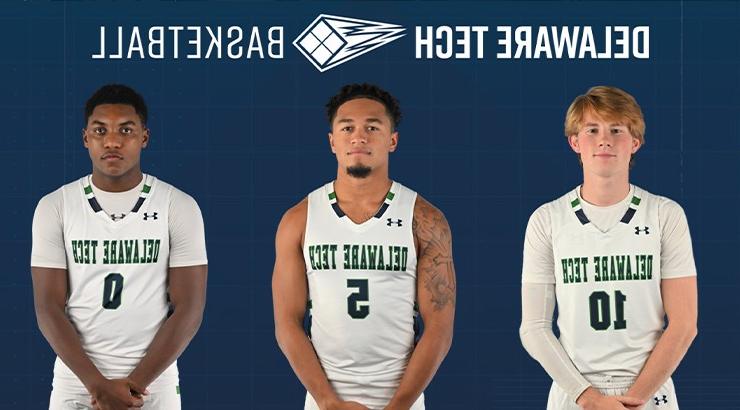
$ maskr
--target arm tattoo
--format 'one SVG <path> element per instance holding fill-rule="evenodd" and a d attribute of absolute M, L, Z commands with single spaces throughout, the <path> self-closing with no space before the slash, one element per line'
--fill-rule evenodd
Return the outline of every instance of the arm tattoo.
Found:
<path fill-rule="evenodd" d="M 441 310 L 446 306 L 455 304 L 456 283 L 454 266 L 452 257 L 450 228 L 443 214 L 422 198 L 418 198 L 415 209 L 412 228 L 418 242 L 418 262 L 417 273 L 419 280 L 423 280 L 423 286 L 433 295 L 431 300 L 435 311 Z"/>

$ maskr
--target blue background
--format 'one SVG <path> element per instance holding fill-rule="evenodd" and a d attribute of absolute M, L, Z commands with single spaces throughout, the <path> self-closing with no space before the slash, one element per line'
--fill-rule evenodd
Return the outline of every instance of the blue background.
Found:
<path fill-rule="evenodd" d="M 179 362 L 184 409 L 301 409 L 304 391 L 274 341 L 270 287 L 274 233 L 281 214 L 311 190 L 334 177 L 336 164 L 327 145 L 323 103 L 345 83 L 368 81 L 385 87 L 400 99 L 404 116 L 399 151 L 391 156 L 391 176 L 418 191 L 445 212 L 453 229 L 459 289 L 453 348 L 426 393 L 429 409 L 543 409 L 550 379 L 521 347 L 518 336 L 521 253 L 524 228 L 532 210 L 580 183 L 580 169 L 562 134 L 563 115 L 571 100 L 594 84 L 612 84 L 630 91 L 641 104 L 647 122 L 646 144 L 638 155 L 632 182 L 680 202 L 688 215 L 700 279 L 700 333 L 674 377 L 682 409 L 740 408 L 739 308 L 740 190 L 740 4 L 735 2 L 693 2 L 380 3 L 104 3 L 5 3 L 0 12 L 0 87 L 2 91 L 1 202 L 0 254 L 6 267 L 0 278 L 0 312 L 4 312 L 0 335 L 0 408 L 41 409 L 48 404 L 54 355 L 35 324 L 29 268 L 32 214 L 39 197 L 90 171 L 89 159 L 80 141 L 84 100 L 102 84 L 121 81 L 139 90 L 150 104 L 152 140 L 143 157 L 143 169 L 185 190 L 198 200 L 205 218 L 210 269 L 208 306 L 202 327 Z M 200 25 L 286 27 L 283 60 L 91 60 L 98 49 L 98 26 Z M 592 25 L 598 34 L 605 25 L 650 25 L 651 51 L 650 60 L 496 60 L 495 25 Z M 395 23 L 407 28 L 406 37 L 321 74 L 289 43 L 320 13 Z M 414 60 L 413 27 L 417 25 L 488 25 L 485 60 Z"/>

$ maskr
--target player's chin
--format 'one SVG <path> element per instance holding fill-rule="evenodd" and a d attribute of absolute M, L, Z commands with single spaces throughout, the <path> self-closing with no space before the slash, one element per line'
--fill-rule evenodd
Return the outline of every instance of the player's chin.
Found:
<path fill-rule="evenodd" d="M 122 163 L 107 163 L 99 164 L 98 168 L 104 176 L 115 178 L 124 175 L 130 171 L 132 167 L 130 164 L 126 164 Z"/>
<path fill-rule="evenodd" d="M 608 167 L 610 168 L 603 167 L 599 168 L 597 167 L 594 171 L 593 173 L 601 177 L 606 178 L 611 178 L 623 173 L 620 169 L 616 169 L 613 167 Z"/>

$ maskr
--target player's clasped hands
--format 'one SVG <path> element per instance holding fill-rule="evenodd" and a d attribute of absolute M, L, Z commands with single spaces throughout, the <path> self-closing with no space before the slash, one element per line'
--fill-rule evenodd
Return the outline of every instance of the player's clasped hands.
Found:
<path fill-rule="evenodd" d="M 337 401 L 335 402 L 327 403 L 326 407 L 322 410 L 369 410 L 367 407 L 357 402 L 351 401 Z"/>
<path fill-rule="evenodd" d="M 591 388 L 589 388 L 579 399 L 577 403 L 583 410 L 636 410 L 641 409 L 645 402 L 642 400 L 628 396 L 609 396 L 603 395 Z"/>
<path fill-rule="evenodd" d="M 137 409 L 143 407 L 144 404 L 143 395 L 149 394 L 147 390 L 140 387 L 128 378 L 122 379 L 108 379 L 91 389 L 92 400 L 91 403 L 95 410 L 127 410 L 131 408 Z"/>
<path fill-rule="evenodd" d="M 624 396 L 602 396 L 602 398 L 595 402 L 590 406 L 582 408 L 589 410 L 625 410 L 623 409 L 632 410 L 637 410 L 642 408 L 644 401 L 635 398 Z"/>

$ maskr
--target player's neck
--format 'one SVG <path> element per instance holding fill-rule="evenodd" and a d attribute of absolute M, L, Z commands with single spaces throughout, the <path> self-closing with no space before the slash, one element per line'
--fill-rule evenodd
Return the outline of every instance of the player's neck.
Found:
<path fill-rule="evenodd" d="M 610 177 L 603 177 L 596 175 L 584 173 L 584 181 L 580 191 L 581 198 L 589 203 L 598 206 L 608 206 L 616 204 L 623 200 L 628 195 L 630 188 L 628 174 Z"/>
<path fill-rule="evenodd" d="M 340 202 L 358 203 L 378 202 L 378 204 L 384 200 L 392 184 L 387 173 L 376 172 L 380 170 L 375 170 L 367 178 L 359 178 L 353 177 L 341 171 L 338 173 L 336 181 L 334 183 L 334 187 L 337 197 Z"/>
<path fill-rule="evenodd" d="M 143 180 L 143 173 L 139 168 L 131 170 L 125 174 L 115 177 L 107 176 L 99 172 L 94 169 L 92 175 L 92 182 L 95 186 L 97 188 L 103 191 L 110 192 L 122 192 L 130 190 L 136 187 Z"/>

